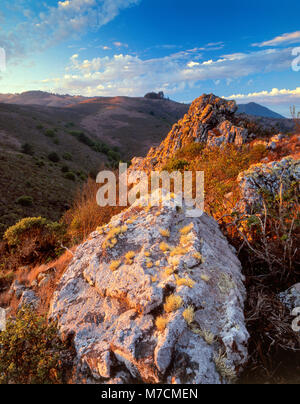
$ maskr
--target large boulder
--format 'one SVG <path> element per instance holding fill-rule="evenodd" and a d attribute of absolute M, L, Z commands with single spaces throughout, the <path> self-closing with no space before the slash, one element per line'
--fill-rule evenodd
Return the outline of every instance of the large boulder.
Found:
<path fill-rule="evenodd" d="M 159 206 L 143 208 L 137 202 L 130 208 L 112 219 L 110 223 L 92 234 L 88 240 L 77 249 L 72 262 L 63 276 L 54 294 L 50 310 L 50 318 L 56 319 L 63 338 L 73 338 L 77 357 L 77 382 L 92 383 L 126 383 L 130 382 L 211 384 L 232 382 L 239 373 L 247 360 L 247 342 L 249 336 L 245 326 L 244 311 L 245 291 L 240 263 L 233 248 L 228 243 L 214 220 L 205 214 L 198 218 L 186 218 L 186 207 L 179 208 L 174 200 L 163 197 Z"/>

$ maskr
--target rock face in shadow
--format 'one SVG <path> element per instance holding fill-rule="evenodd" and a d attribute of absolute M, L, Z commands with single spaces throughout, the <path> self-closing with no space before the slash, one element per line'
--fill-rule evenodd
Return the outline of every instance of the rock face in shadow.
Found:
<path fill-rule="evenodd" d="M 205 143 L 211 146 L 220 146 L 230 143 L 238 145 L 244 144 L 248 138 L 248 132 L 246 128 L 237 127 L 232 123 L 237 107 L 235 101 L 228 101 L 212 94 L 207 95 L 205 94 L 193 101 L 188 113 L 179 121 L 175 124 L 165 140 L 156 148 L 152 148 L 145 159 L 141 158 L 136 158 L 132 160 L 132 169 L 139 169 L 150 170 L 160 168 L 165 161 L 183 147 L 194 142 L 199 143 Z"/>
<path fill-rule="evenodd" d="M 113 218 L 109 224 L 91 235 L 89 239 L 78 248 L 72 262 L 62 278 L 53 297 L 49 316 L 57 320 L 63 338 L 73 338 L 77 356 L 77 381 L 85 383 L 121 383 L 136 382 L 159 383 L 227 383 L 233 381 L 247 360 L 247 343 L 249 336 L 246 329 L 243 310 L 245 295 L 241 265 L 234 251 L 220 231 L 216 222 L 205 214 L 199 218 L 186 218 L 186 205 L 181 209 L 171 195 L 163 197 L 158 206 L 143 208 L 137 203 L 126 211 Z"/>

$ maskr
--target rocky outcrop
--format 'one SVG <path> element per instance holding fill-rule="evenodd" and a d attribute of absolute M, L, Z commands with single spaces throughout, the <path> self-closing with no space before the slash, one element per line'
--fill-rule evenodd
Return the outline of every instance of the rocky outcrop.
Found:
<path fill-rule="evenodd" d="M 232 101 L 228 101 L 212 94 L 208 95 L 204 94 L 192 103 L 188 113 L 179 122 L 175 124 L 165 140 L 156 148 L 152 148 L 145 159 L 139 158 L 133 159 L 132 164 L 133 169 L 140 170 L 150 170 L 154 168 L 159 168 L 167 159 L 175 154 L 181 148 L 191 143 L 197 142 L 206 143 L 211 146 L 220 146 L 229 143 L 240 145 L 246 142 L 248 138 L 248 133 L 247 129 L 234 126 L 232 122 L 234 114 L 237 110 L 236 102 Z"/>
<path fill-rule="evenodd" d="M 50 310 L 50 318 L 56 319 L 62 336 L 73 339 L 77 357 L 77 376 L 79 382 L 92 383 L 120 383 L 137 382 L 160 383 L 224 383 L 233 381 L 247 360 L 247 349 L 248 333 L 246 329 L 243 310 L 245 295 L 241 265 L 234 250 L 220 231 L 216 222 L 204 213 L 202 217 L 190 219 L 186 217 L 186 206 L 180 209 L 171 195 L 171 200 L 164 196 L 157 207 L 142 208 L 138 201 L 128 210 L 113 218 L 109 224 L 91 235 L 88 241 L 78 247 L 71 264 L 63 276 L 54 294 Z"/>
<path fill-rule="evenodd" d="M 286 306 L 292 313 L 294 309 L 299 308 L 300 308 L 300 283 L 297 283 L 286 291 L 279 294 L 279 298 Z"/>
<path fill-rule="evenodd" d="M 253 165 L 248 170 L 241 173 L 238 177 L 241 193 L 241 200 L 240 207 L 248 213 L 251 213 L 261 209 L 263 201 L 262 191 L 274 198 L 282 192 L 283 195 L 292 185 L 299 186 L 300 176 L 300 160 L 292 157 L 286 157 L 279 161 L 275 161 L 270 163 Z"/>

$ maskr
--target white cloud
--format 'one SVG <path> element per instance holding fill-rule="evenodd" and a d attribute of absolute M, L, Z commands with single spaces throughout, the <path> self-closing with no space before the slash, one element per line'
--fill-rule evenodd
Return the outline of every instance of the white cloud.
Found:
<path fill-rule="evenodd" d="M 263 90 L 265 91 L 256 92 L 245 94 L 234 94 L 230 96 L 225 98 L 248 102 L 254 102 L 272 105 L 279 105 L 286 104 L 291 105 L 296 104 L 300 104 L 300 87 L 293 89 L 282 89 L 274 88 L 270 91 Z"/>
<path fill-rule="evenodd" d="M 253 44 L 252 46 L 259 47 L 269 47 L 278 46 L 283 44 L 287 44 L 300 43 L 300 31 L 295 31 L 297 32 L 290 33 L 286 33 L 276 37 L 271 40 L 260 43 Z"/>
<path fill-rule="evenodd" d="M 56 6 L 48 6 L 45 2 L 41 4 L 43 11 L 36 14 L 30 19 L 16 26 L 12 32 L 0 32 L 0 43 L 6 48 L 9 59 L 20 59 L 30 52 L 31 53 L 38 50 L 43 50 L 60 42 L 83 34 L 88 30 L 97 30 L 114 19 L 121 11 L 121 10 L 137 4 L 142 0 L 67 0 L 63 1 L 59 1 Z"/>
<path fill-rule="evenodd" d="M 112 56 L 99 57 L 89 60 L 81 60 L 78 55 L 73 55 L 67 68 L 68 76 L 62 77 L 57 92 L 70 92 L 75 94 L 92 95 L 126 95 L 139 96 L 150 90 L 162 90 L 169 94 L 191 88 L 196 88 L 201 81 L 212 80 L 217 83 L 224 79 L 229 84 L 236 79 L 258 73 L 262 74 L 273 71 L 278 71 L 291 68 L 292 55 L 290 49 L 262 50 L 256 52 L 225 55 L 216 60 L 194 62 L 202 57 L 197 49 L 179 52 L 165 57 L 144 60 L 137 56 L 126 54 L 119 54 Z"/>

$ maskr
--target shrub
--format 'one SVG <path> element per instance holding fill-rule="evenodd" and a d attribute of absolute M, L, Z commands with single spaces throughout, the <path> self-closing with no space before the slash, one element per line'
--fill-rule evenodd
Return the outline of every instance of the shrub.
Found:
<path fill-rule="evenodd" d="M 62 172 L 65 173 L 69 172 L 69 167 L 67 165 L 63 165 L 61 169 Z"/>
<path fill-rule="evenodd" d="M 32 206 L 33 204 L 33 198 L 31 196 L 27 196 L 26 195 L 19 197 L 16 201 L 16 203 L 22 206 L 27 207 Z"/>
<path fill-rule="evenodd" d="M 60 158 L 56 152 L 51 152 L 48 156 L 48 158 L 51 162 L 58 163 L 60 160 Z"/>
<path fill-rule="evenodd" d="M 65 229 L 64 225 L 56 222 L 52 222 L 42 217 L 32 217 L 30 218 L 24 218 L 15 225 L 6 230 L 4 234 L 3 239 L 6 244 L 8 249 L 10 266 L 15 267 L 18 265 L 24 265 L 41 262 L 42 260 L 50 257 L 55 258 L 62 251 L 60 242 L 65 241 Z"/>
<path fill-rule="evenodd" d="M 45 136 L 52 138 L 56 137 L 55 136 L 55 131 L 51 129 L 47 129 L 45 132 Z"/>
<path fill-rule="evenodd" d="M 172 158 L 162 169 L 170 172 L 172 171 L 176 171 L 185 170 L 188 166 L 189 168 L 189 162 L 185 160 L 181 159 Z"/>
<path fill-rule="evenodd" d="M 62 230 L 62 225 L 56 222 L 51 222 L 44 218 L 40 217 L 32 217 L 30 218 L 25 218 L 21 220 L 15 225 L 6 230 L 5 235 L 4 233 L 4 238 L 10 246 L 16 246 L 21 243 L 23 236 L 27 237 L 29 232 L 35 230 L 46 232 L 52 235 L 57 235 L 61 234 Z"/>
<path fill-rule="evenodd" d="M 65 178 L 72 181 L 76 181 L 76 175 L 72 172 L 66 172 L 66 174 L 64 176 Z"/>
<path fill-rule="evenodd" d="M 38 315 L 28 308 L 23 308 L 17 314 L 15 321 L 8 319 L 6 330 L 0 333 L 0 384 L 57 384 L 63 382 L 61 361 L 66 351 L 66 347 L 59 338 L 57 327 L 53 324 L 48 324 L 46 318 Z"/>
<path fill-rule="evenodd" d="M 73 160 L 72 154 L 67 152 L 65 152 L 62 157 L 63 157 L 64 160 L 71 161 Z"/>
<path fill-rule="evenodd" d="M 24 143 L 21 147 L 21 151 L 23 154 L 32 155 L 34 154 L 34 150 L 32 145 L 28 143 Z"/>

